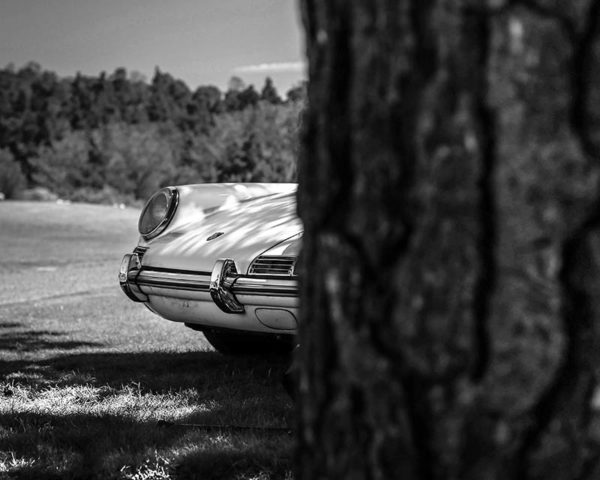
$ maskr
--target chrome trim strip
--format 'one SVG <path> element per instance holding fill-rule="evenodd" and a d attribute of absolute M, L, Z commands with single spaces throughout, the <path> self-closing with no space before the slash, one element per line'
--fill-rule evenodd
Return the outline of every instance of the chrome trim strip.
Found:
<path fill-rule="evenodd" d="M 209 292 L 210 284 L 210 277 L 206 275 L 190 273 L 159 271 L 143 268 L 136 279 L 137 284 L 141 286 L 166 288 L 171 289 L 189 290 Z"/>
<path fill-rule="evenodd" d="M 134 278 L 130 274 L 130 280 L 134 280 L 140 287 L 156 287 L 168 289 L 187 290 L 206 292 L 210 292 L 210 277 L 205 273 L 186 273 L 143 268 Z M 229 281 L 227 287 L 233 294 L 248 295 L 298 296 L 298 283 L 296 277 L 284 278 L 273 276 L 260 278 L 255 276 L 236 276 L 228 275 Z"/>
<path fill-rule="evenodd" d="M 138 302 L 147 302 L 149 292 L 143 288 L 157 288 L 204 293 L 210 293 L 212 299 L 225 313 L 244 313 L 244 305 L 237 300 L 237 295 L 249 297 L 256 296 L 298 298 L 298 278 L 294 276 L 283 277 L 274 275 L 268 276 L 239 275 L 232 259 L 220 259 L 216 262 L 212 273 L 204 272 L 182 271 L 144 267 L 138 254 L 134 253 L 125 255 L 121 264 L 119 274 L 119 282 L 124 293 L 132 300 Z"/>
<path fill-rule="evenodd" d="M 298 296 L 298 283 L 296 279 L 288 278 L 263 278 L 263 279 L 246 276 L 238 278 L 233 286 L 233 293 L 240 295 L 253 295 L 257 296 L 261 295 L 294 297 Z"/>

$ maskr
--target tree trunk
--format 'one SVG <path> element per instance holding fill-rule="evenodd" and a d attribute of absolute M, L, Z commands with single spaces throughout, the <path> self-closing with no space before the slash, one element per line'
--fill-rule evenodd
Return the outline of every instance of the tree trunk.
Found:
<path fill-rule="evenodd" d="M 488 0 L 301 0 L 309 63 L 308 109 L 305 116 L 300 166 L 299 211 L 305 227 L 302 263 L 297 479 L 583 479 L 600 478 L 600 392 L 597 388 L 600 316 L 600 112 L 600 1 Z"/>

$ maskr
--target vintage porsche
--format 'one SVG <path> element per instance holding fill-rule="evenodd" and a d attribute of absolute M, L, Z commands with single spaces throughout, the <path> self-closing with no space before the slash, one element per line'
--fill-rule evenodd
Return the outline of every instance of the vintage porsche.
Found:
<path fill-rule="evenodd" d="M 153 312 L 169 320 L 183 323 L 188 327 L 202 332 L 215 349 L 223 353 L 251 353 L 292 349 L 297 325 L 298 291 L 296 265 L 302 236 L 302 225 L 296 214 L 295 184 L 246 183 L 242 184 L 201 184 L 162 188 L 147 201 L 137 224 L 140 235 L 138 244 L 132 252 L 125 255 L 120 266 L 119 280 L 122 290 L 131 300 L 142 303 Z"/>

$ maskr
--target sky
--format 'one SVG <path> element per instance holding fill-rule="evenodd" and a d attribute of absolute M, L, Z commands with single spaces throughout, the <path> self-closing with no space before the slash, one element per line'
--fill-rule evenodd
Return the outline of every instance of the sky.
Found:
<path fill-rule="evenodd" d="M 223 90 L 232 76 L 237 76 L 260 90 L 267 76 L 272 77 L 281 95 L 304 78 L 304 49 L 297 0 L 0 0 L 0 69 L 12 63 L 17 69 L 31 61 L 39 63 L 43 69 L 54 71 L 61 76 L 72 76 L 78 73 L 95 76 L 103 71 L 110 75 L 118 66 L 141 73 L 150 81 L 156 67 L 184 81 L 192 90 L 201 85 L 215 85 Z"/>

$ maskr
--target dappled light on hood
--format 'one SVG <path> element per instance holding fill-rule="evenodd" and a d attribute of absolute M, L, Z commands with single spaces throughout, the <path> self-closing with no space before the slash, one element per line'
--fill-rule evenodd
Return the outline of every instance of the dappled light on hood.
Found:
<path fill-rule="evenodd" d="M 230 195 L 223 205 L 210 213 L 196 225 L 188 224 L 154 240 L 145 258 L 145 264 L 156 267 L 190 270 L 210 271 L 217 258 L 233 258 L 240 270 L 245 271 L 253 258 L 273 246 L 302 231 L 302 225 L 296 214 L 295 195 L 277 195 L 271 197 L 242 202 Z M 210 236 L 219 232 L 224 233 L 214 240 L 206 241 Z"/>

